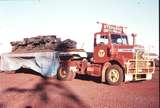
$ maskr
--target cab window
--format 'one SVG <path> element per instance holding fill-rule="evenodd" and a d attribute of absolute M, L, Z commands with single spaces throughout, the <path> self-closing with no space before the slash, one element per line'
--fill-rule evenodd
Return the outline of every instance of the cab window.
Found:
<path fill-rule="evenodd" d="M 108 44 L 108 36 L 101 35 L 97 35 L 96 40 L 96 44 Z"/>

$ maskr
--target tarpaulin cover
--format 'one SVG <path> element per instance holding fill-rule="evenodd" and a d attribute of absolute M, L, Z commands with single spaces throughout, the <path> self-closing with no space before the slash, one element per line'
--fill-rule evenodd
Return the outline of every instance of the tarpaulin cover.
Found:
<path fill-rule="evenodd" d="M 33 70 L 41 74 L 42 75 L 50 77 L 56 75 L 58 67 L 59 67 L 59 63 L 58 52 L 40 52 L 36 53 L 29 53 L 13 54 L 14 53 L 10 54 L 2 54 L 1 57 L 0 70 L 3 71 L 10 71 L 20 69 L 21 67 L 25 67 Z"/>

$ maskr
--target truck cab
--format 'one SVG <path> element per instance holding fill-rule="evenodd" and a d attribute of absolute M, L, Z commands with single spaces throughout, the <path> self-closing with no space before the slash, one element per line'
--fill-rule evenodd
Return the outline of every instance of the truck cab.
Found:
<path fill-rule="evenodd" d="M 133 55 L 133 45 L 129 45 L 128 38 L 128 37 L 123 31 L 123 30 L 125 27 L 113 25 L 109 25 L 107 24 L 101 23 L 102 25 L 101 32 L 95 33 L 94 38 L 94 52 L 93 56 L 95 64 L 96 63 L 104 63 L 115 59 L 117 61 L 121 62 L 123 65 L 123 59 L 131 59 Z"/>

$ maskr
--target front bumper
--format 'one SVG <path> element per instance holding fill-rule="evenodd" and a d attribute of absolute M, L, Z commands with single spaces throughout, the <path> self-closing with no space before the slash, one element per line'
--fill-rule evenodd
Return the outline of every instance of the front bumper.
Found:
<path fill-rule="evenodd" d="M 155 71 L 155 64 L 153 60 L 139 60 L 131 59 L 133 60 L 128 60 L 128 62 L 126 64 L 126 70 L 125 77 L 125 81 L 141 80 L 150 80 L 152 79 L 152 75 Z"/>

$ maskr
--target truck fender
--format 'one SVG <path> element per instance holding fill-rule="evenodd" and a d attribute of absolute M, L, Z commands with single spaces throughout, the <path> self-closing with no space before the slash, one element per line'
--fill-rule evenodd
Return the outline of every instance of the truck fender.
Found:
<path fill-rule="evenodd" d="M 111 63 L 107 62 L 103 65 L 101 75 L 101 82 L 105 82 L 105 74 L 108 67 L 111 66 Z"/>

